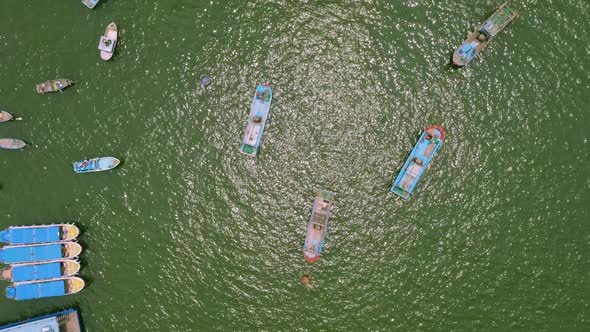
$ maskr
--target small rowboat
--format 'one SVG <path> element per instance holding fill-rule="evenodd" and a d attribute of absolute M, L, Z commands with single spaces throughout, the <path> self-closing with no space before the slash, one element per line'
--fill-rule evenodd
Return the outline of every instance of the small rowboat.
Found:
<path fill-rule="evenodd" d="M 5 122 L 10 121 L 14 119 L 13 115 L 8 112 L 0 110 L 0 122 Z"/>
<path fill-rule="evenodd" d="M 58 92 L 56 91 L 62 92 L 62 90 L 66 88 L 75 83 L 76 82 L 69 79 L 57 79 L 55 80 L 49 80 L 45 82 L 36 85 L 36 89 L 37 93 L 42 94 L 52 92 Z"/>
<path fill-rule="evenodd" d="M 438 150 L 442 145 L 445 137 L 445 133 L 442 127 L 438 126 L 428 126 L 420 137 L 403 166 L 402 169 L 391 187 L 390 192 L 395 194 L 407 200 L 413 192 L 423 173 L 427 169 Z"/>
<path fill-rule="evenodd" d="M 307 229 L 307 233 L 303 249 L 303 254 L 306 261 L 310 264 L 318 260 L 321 255 L 330 216 L 331 216 L 331 210 L 335 197 L 335 193 L 327 190 L 319 190 L 316 195 L 311 217 Z"/>
<path fill-rule="evenodd" d="M 83 289 L 85 285 L 84 280 L 78 277 L 64 277 L 39 281 L 22 282 L 16 283 L 6 289 L 6 297 L 10 299 L 19 300 L 26 300 L 60 296 L 69 295 L 77 293 Z"/>
<path fill-rule="evenodd" d="M 107 27 L 104 35 L 100 37 L 98 48 L 100 51 L 100 55 L 103 60 L 108 60 L 112 58 L 115 49 L 117 44 L 118 36 L 118 29 L 115 23 L 111 22 Z"/>
<path fill-rule="evenodd" d="M 272 89 L 266 82 L 257 87 L 253 100 L 250 113 L 248 118 L 248 122 L 243 140 L 240 146 L 240 152 L 246 155 L 255 156 L 259 153 L 260 143 L 269 112 L 272 100 Z"/>
<path fill-rule="evenodd" d="M 95 7 L 100 0 L 82 0 L 82 3 L 89 8 L 92 9 Z"/>
<path fill-rule="evenodd" d="M 46 262 L 38 262 L 18 264 L 13 264 L 8 268 L 1 271 L 1 275 L 2 279 L 12 282 L 21 282 L 37 280 L 50 279 L 73 276 L 80 270 L 80 263 L 75 260 L 64 259 L 58 260 Z"/>
<path fill-rule="evenodd" d="M 518 14 L 509 8 L 505 2 L 483 23 L 476 28 L 474 32 L 469 34 L 467 38 L 457 50 L 453 53 L 453 64 L 460 67 L 464 66 L 476 57 L 482 49 L 488 45 L 496 36 L 499 32 L 505 28 Z"/>
<path fill-rule="evenodd" d="M 73 164 L 73 169 L 76 173 L 80 173 L 99 172 L 109 170 L 114 168 L 118 166 L 120 162 L 120 160 L 116 158 L 112 157 L 99 157 L 91 159 L 75 162 Z"/>
<path fill-rule="evenodd" d="M 0 148 L 14 150 L 23 149 L 26 145 L 27 144 L 23 141 L 18 139 L 7 138 L 3 138 L 5 139 L 0 139 Z"/>
<path fill-rule="evenodd" d="M 74 240 L 80 233 L 79 229 L 75 225 L 69 224 L 52 224 L 48 225 L 18 226 L 12 226 L 3 231 L 0 231 L 0 242 L 8 243 L 9 245 L 45 243 Z"/>
<path fill-rule="evenodd" d="M 77 242 L 55 242 L 57 243 L 40 244 L 18 245 L 3 246 L 0 250 L 0 263 L 10 264 L 21 263 L 25 263 L 39 261 L 50 261 L 62 259 L 69 259 L 77 257 L 82 252 L 82 247 Z"/>

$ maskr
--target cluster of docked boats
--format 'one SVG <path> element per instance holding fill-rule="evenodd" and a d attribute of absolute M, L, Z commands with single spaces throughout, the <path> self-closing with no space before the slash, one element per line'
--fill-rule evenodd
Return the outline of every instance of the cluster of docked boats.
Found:
<path fill-rule="evenodd" d="M 51 224 L 49 225 L 21 226 L 12 226 L 0 232 L 0 242 L 8 244 L 0 249 L 0 262 L 9 266 L 1 271 L 1 278 L 12 283 L 6 290 L 6 297 L 15 300 L 26 300 L 75 294 L 82 290 L 85 285 L 84 280 L 76 276 L 80 269 L 80 265 L 76 258 L 82 252 L 82 247 L 75 241 L 80 232 L 74 224 Z"/>

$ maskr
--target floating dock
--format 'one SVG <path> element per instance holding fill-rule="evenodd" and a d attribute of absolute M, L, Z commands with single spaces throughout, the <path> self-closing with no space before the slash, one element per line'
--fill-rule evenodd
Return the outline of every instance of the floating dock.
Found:
<path fill-rule="evenodd" d="M 68 309 L 68 310 L 33 318 L 23 321 L 0 326 L 0 332 L 35 332 L 39 331 L 58 332 L 82 332 L 80 315 L 77 309 Z"/>

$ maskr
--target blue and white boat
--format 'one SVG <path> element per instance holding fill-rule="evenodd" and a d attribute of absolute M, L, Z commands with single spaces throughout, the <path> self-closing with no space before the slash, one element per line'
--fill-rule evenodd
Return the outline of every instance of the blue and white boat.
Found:
<path fill-rule="evenodd" d="M 114 168 L 118 166 L 120 162 L 120 160 L 116 158 L 112 157 L 99 157 L 91 159 L 79 161 L 73 163 L 73 170 L 77 173 L 82 173 L 97 172 L 109 170 Z"/>
<path fill-rule="evenodd" d="M 82 0 L 82 3 L 87 7 L 91 9 L 92 9 L 97 5 L 100 0 Z"/>
<path fill-rule="evenodd" d="M 28 282 L 16 283 L 6 289 L 6 297 L 10 299 L 19 300 L 26 300 L 60 296 L 74 294 L 80 291 L 84 288 L 85 284 L 84 280 L 78 277 L 64 277 L 62 278 L 58 278 L 46 280 Z"/>
<path fill-rule="evenodd" d="M 51 224 L 47 225 L 15 226 L 9 227 L 3 231 L 0 231 L 0 242 L 6 243 L 10 245 L 44 243 L 75 240 L 74 239 L 79 235 L 80 231 L 75 225 L 69 224 Z"/>
<path fill-rule="evenodd" d="M 76 257 L 82 252 L 82 247 L 77 242 L 56 242 L 58 243 L 43 244 L 21 245 L 5 246 L 0 249 L 0 263 L 10 264 L 34 262 L 39 261 L 50 261 L 62 259 L 71 259 Z"/>
<path fill-rule="evenodd" d="M 428 126 L 421 135 L 418 141 L 411 152 L 402 169 L 391 187 L 390 192 L 400 196 L 407 200 L 413 192 L 423 173 L 428 167 L 443 142 L 445 137 L 445 133 L 442 127 L 438 126 Z"/>
<path fill-rule="evenodd" d="M 335 193 L 327 190 L 319 190 L 316 195 L 311 217 L 308 224 L 306 238 L 304 243 L 303 252 L 304 257 L 307 262 L 310 263 L 317 261 L 321 255 L 327 230 L 329 219 L 331 215 L 331 211 L 335 196 Z"/>
<path fill-rule="evenodd" d="M 272 100 L 272 89 L 266 82 L 257 87 L 251 107 L 251 110 L 248 118 L 248 122 L 243 140 L 240 146 L 240 152 L 250 156 L 255 156 L 259 153 L 260 147 L 260 143 L 266 122 L 267 121 Z"/>
<path fill-rule="evenodd" d="M 64 259 L 54 261 L 13 264 L 8 268 L 0 272 L 2 279 L 12 282 L 22 282 L 38 280 L 51 279 L 72 276 L 76 274 L 80 269 L 80 264 L 76 260 Z"/>

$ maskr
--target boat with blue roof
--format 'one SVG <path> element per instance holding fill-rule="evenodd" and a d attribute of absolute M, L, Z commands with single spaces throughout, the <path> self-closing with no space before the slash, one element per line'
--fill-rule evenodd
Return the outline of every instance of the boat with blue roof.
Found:
<path fill-rule="evenodd" d="M 27 300 L 60 296 L 69 295 L 77 293 L 83 289 L 85 285 L 84 280 L 78 277 L 64 277 L 39 281 L 35 281 L 15 283 L 6 289 L 6 297 L 10 299 L 19 300 Z"/>
<path fill-rule="evenodd" d="M 106 171 L 112 169 L 116 167 L 120 164 L 120 160 L 116 158 L 112 157 L 98 157 L 96 158 L 79 161 L 72 163 L 74 172 L 79 173 L 85 173 Z"/>
<path fill-rule="evenodd" d="M 402 169 L 396 178 L 390 190 L 390 192 L 395 194 L 405 199 L 409 199 L 424 172 L 429 166 L 432 160 L 444 142 L 445 132 L 441 126 L 428 126 L 420 136 L 417 142 L 403 166 Z"/>
<path fill-rule="evenodd" d="M 62 259 L 71 259 L 77 257 L 82 251 L 82 247 L 76 242 L 71 242 L 62 242 L 43 244 L 15 245 L 5 246 L 0 249 L 0 263 L 10 264 L 34 262 L 39 261 L 50 261 Z"/>
<path fill-rule="evenodd" d="M 3 231 L 0 231 L 0 242 L 6 243 L 10 245 L 25 244 L 44 243 L 64 241 L 70 241 L 76 239 L 80 232 L 78 228 L 72 224 L 51 224 L 47 225 L 15 226 L 9 227 Z"/>
<path fill-rule="evenodd" d="M 77 309 L 67 309 L 67 310 L 28 319 L 0 326 L 0 332 L 81 332 L 82 330 L 80 314 Z"/>
<path fill-rule="evenodd" d="M 97 5 L 100 0 L 82 0 L 82 3 L 87 7 L 91 9 L 92 9 Z"/>
<path fill-rule="evenodd" d="M 476 27 L 474 32 L 470 33 L 467 38 L 457 50 L 453 53 L 453 64 L 456 66 L 465 66 L 478 55 L 480 51 L 490 43 L 497 35 L 501 31 L 518 15 L 517 13 L 508 7 L 506 3 L 504 3 L 483 23 L 480 26 Z"/>
<path fill-rule="evenodd" d="M 260 142 L 262 137 L 266 122 L 268 118 L 272 100 L 272 89 L 266 82 L 257 87 L 253 100 L 243 140 L 240 146 L 240 152 L 246 155 L 255 156 L 259 153 L 260 147 Z"/>
<path fill-rule="evenodd" d="M 307 232 L 303 249 L 303 253 L 305 260 L 309 263 L 313 263 L 318 260 L 321 255 L 327 230 L 329 220 L 331 216 L 331 212 L 335 197 L 335 193 L 327 190 L 319 190 L 316 194 L 310 220 L 307 227 Z"/>
<path fill-rule="evenodd" d="M 21 282 L 39 280 L 50 279 L 73 276 L 80 271 L 80 264 L 78 261 L 69 259 L 62 259 L 53 261 L 13 264 L 0 272 L 1 278 L 10 282 Z"/>

